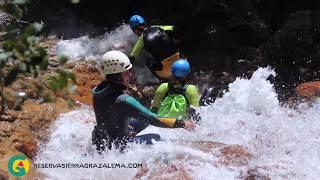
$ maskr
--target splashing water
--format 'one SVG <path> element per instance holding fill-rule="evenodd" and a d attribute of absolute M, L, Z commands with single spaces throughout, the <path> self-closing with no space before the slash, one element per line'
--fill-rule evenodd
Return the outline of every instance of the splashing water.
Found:
<path fill-rule="evenodd" d="M 131 30 L 128 25 L 123 24 L 114 30 L 106 33 L 102 36 L 94 38 L 90 38 L 89 36 L 84 36 L 76 38 L 69 40 L 62 40 L 58 42 L 57 47 L 57 54 L 62 54 L 68 56 L 72 60 L 82 60 L 80 59 L 89 60 L 99 60 L 104 53 L 111 50 L 118 50 L 124 52 L 128 51 L 136 40 L 137 38 Z"/>
<path fill-rule="evenodd" d="M 43 162 L 51 163 L 66 162 L 89 163 L 145 163 L 148 168 L 147 176 L 153 177 L 152 172 L 156 172 L 159 167 L 157 160 L 163 163 L 168 162 L 183 166 L 192 179 L 242 179 L 241 174 L 251 169 L 268 176 L 272 179 L 317 179 L 320 175 L 320 105 L 319 101 L 310 106 L 302 104 L 295 110 L 280 106 L 272 84 L 266 80 L 268 76 L 276 74 L 269 68 L 259 68 L 250 79 L 244 79 L 238 78 L 229 85 L 229 91 L 212 105 L 205 107 L 201 107 L 202 124 L 192 133 L 182 129 L 167 129 L 150 126 L 141 133 L 159 133 L 164 141 L 156 143 L 150 147 L 133 144 L 123 154 L 113 150 L 106 153 L 102 156 L 97 154 L 90 142 L 91 134 L 95 121 L 93 110 L 87 108 L 83 108 L 61 115 L 52 128 L 49 141 L 43 145 L 34 162 L 38 163 Z M 213 152 L 205 152 L 174 140 L 197 141 L 212 141 L 230 144 L 238 144 L 247 148 L 252 155 L 248 164 L 239 166 L 225 165 L 219 165 L 218 155 Z M 50 179 L 133 179 L 139 169 L 38 169 Z M 190 158 L 182 162 L 177 159 L 182 154 L 187 154 Z"/>
<path fill-rule="evenodd" d="M 81 36 L 81 37 L 68 40 L 62 40 L 57 43 L 57 53 L 69 57 L 69 61 L 80 61 L 78 60 L 92 61 L 96 62 L 98 68 L 100 68 L 102 55 L 111 50 L 117 50 L 123 52 L 128 55 L 130 51 L 137 39 L 137 37 L 131 30 L 129 25 L 123 24 L 114 30 L 106 33 L 102 36 L 94 38 L 90 38 L 89 36 Z M 140 56 L 135 64 L 134 68 L 136 79 L 139 84 L 145 84 L 158 82 L 158 80 L 154 77 L 150 71 L 144 63 L 146 54 L 142 52 Z"/>

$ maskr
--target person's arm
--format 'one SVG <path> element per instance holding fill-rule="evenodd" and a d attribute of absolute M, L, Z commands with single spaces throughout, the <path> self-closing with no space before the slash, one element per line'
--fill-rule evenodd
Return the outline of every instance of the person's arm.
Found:
<path fill-rule="evenodd" d="M 168 91 L 168 83 L 164 83 L 162 84 L 158 87 L 156 91 L 153 99 L 151 108 L 152 112 L 157 112 L 160 106 L 161 102 L 165 97 Z"/>
<path fill-rule="evenodd" d="M 200 123 L 201 119 L 200 115 L 195 107 L 199 107 L 200 105 L 199 106 L 200 99 L 200 95 L 197 87 L 193 85 L 188 85 L 188 86 L 185 93 L 187 99 L 190 105 L 189 111 L 189 115 L 192 120 L 193 121 L 199 123 Z"/>
<path fill-rule="evenodd" d="M 199 107 L 200 95 L 198 89 L 195 85 L 188 85 L 187 89 L 186 90 L 185 95 L 190 105 L 197 107 Z"/>
<path fill-rule="evenodd" d="M 131 61 L 131 63 L 135 63 L 133 62 L 137 59 L 141 52 L 144 46 L 144 44 L 143 35 L 141 35 L 135 44 L 129 56 L 129 57 Z"/>
<path fill-rule="evenodd" d="M 179 120 L 174 118 L 163 118 L 157 117 L 157 115 L 145 107 L 138 101 L 134 98 L 133 97 L 126 94 L 123 94 L 117 98 L 116 103 L 117 105 L 122 106 L 125 108 L 126 113 L 129 113 L 129 115 L 137 119 L 145 120 L 146 121 L 155 126 L 161 127 L 172 128 L 184 128 L 185 124 L 183 120 Z"/>

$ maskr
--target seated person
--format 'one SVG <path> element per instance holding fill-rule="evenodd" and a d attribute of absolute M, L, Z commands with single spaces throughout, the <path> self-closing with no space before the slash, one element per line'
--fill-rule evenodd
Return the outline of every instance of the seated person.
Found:
<path fill-rule="evenodd" d="M 135 98 L 128 95 L 124 92 L 130 82 L 131 76 L 131 72 L 130 70 L 132 66 L 128 57 L 120 51 L 110 51 L 103 55 L 102 68 L 106 75 L 106 79 L 103 81 L 93 89 L 93 106 L 96 119 L 96 124 L 92 133 L 92 141 L 98 151 L 100 152 L 106 149 L 111 149 L 113 144 L 122 151 L 126 146 L 127 142 L 133 142 L 150 144 L 152 143 L 151 139 L 158 141 L 161 137 L 157 134 L 149 134 L 138 136 L 134 136 L 140 131 L 144 129 L 149 124 L 166 128 L 184 128 L 190 130 L 194 129 L 194 123 L 191 121 L 185 121 L 174 118 L 162 118 L 153 113 L 142 105 Z"/>
<path fill-rule="evenodd" d="M 152 104 L 152 111 L 157 113 L 160 117 L 167 117 L 181 119 L 192 119 L 195 121 L 199 122 L 200 118 L 193 107 L 199 107 L 199 103 L 200 97 L 198 89 L 195 85 L 188 84 L 186 83 L 187 77 L 190 72 L 190 65 L 187 60 L 181 59 L 173 64 L 171 68 L 172 74 L 173 74 L 170 83 L 163 83 L 157 88 Z"/>

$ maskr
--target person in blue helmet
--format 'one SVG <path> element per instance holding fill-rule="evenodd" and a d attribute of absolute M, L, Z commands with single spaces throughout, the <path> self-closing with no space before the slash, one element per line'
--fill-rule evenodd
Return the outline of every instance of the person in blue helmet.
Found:
<path fill-rule="evenodd" d="M 114 146 L 122 151 L 128 142 L 152 144 L 152 140 L 159 141 L 161 137 L 157 134 L 147 134 L 138 136 L 136 135 L 150 124 L 155 126 L 167 128 L 184 128 L 191 131 L 194 127 L 194 123 L 191 121 L 184 121 L 176 118 L 162 117 L 159 116 L 143 106 L 138 100 L 133 97 L 126 94 L 125 91 L 131 79 L 131 72 L 130 70 L 132 66 L 128 57 L 120 51 L 110 51 L 103 55 L 102 60 L 101 68 L 106 75 L 106 79 L 104 80 L 93 89 L 93 106 L 96 119 L 96 124 L 92 133 L 92 141 L 99 153 Z"/>
<path fill-rule="evenodd" d="M 182 57 L 178 47 L 179 45 L 180 39 L 175 26 L 163 25 L 155 25 L 147 27 L 145 19 L 139 15 L 134 15 L 130 17 L 129 22 L 131 28 L 134 33 L 139 37 L 132 50 L 129 57 L 132 63 L 138 58 L 142 50 L 145 49 L 148 53 L 152 55 L 155 61 L 148 59 L 146 60 L 146 64 L 152 73 L 161 80 L 169 80 L 171 76 L 171 66 L 174 62 Z"/>
<path fill-rule="evenodd" d="M 158 114 L 158 116 L 165 117 L 175 118 L 180 119 L 191 119 L 197 122 L 201 121 L 200 120 L 200 116 L 196 112 L 195 108 L 199 107 L 200 95 L 197 86 L 187 83 L 187 78 L 190 72 L 190 65 L 188 61 L 184 59 L 180 59 L 173 63 L 171 68 L 172 76 L 170 82 L 166 83 L 162 83 L 157 89 L 155 93 L 154 98 L 152 102 L 152 111 Z"/>

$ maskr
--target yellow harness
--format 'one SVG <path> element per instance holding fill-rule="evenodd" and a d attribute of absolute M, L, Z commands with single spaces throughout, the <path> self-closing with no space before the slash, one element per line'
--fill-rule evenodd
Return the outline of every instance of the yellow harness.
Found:
<path fill-rule="evenodd" d="M 171 69 L 172 64 L 179 59 L 180 59 L 180 55 L 179 53 L 175 53 L 175 54 L 167 58 L 162 61 L 161 60 L 162 67 L 163 67 L 161 71 L 155 71 L 156 74 L 161 78 L 168 79 L 172 76 Z"/>

